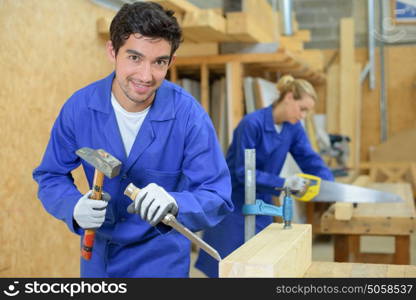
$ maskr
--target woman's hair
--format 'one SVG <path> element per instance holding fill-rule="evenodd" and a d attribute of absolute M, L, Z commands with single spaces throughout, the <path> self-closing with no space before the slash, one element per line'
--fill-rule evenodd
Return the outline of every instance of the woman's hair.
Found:
<path fill-rule="evenodd" d="M 120 47 L 122 47 L 131 34 L 140 34 L 147 37 L 156 38 L 162 38 L 168 41 L 171 45 L 171 56 L 177 49 L 182 39 L 182 32 L 175 17 L 173 16 L 174 12 L 170 10 L 164 10 L 162 6 L 156 3 L 148 1 L 150 2 L 136 2 L 132 4 L 124 4 L 113 19 L 110 26 L 110 36 L 115 53 L 117 54 Z"/>
<path fill-rule="evenodd" d="M 283 99 L 287 93 L 292 92 L 294 100 L 301 100 L 302 96 L 307 95 L 311 97 L 316 102 L 318 98 L 315 90 L 311 84 L 307 80 L 301 79 L 296 79 L 290 75 L 285 75 L 279 79 L 277 84 L 277 88 L 280 94 L 278 100 L 273 104 L 275 105 Z"/>

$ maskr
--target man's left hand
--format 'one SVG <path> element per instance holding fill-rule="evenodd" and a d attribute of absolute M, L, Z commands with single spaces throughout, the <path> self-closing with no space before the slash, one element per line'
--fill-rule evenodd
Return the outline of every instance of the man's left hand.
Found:
<path fill-rule="evenodd" d="M 148 222 L 153 226 L 157 225 L 165 216 L 169 213 L 176 215 L 178 211 L 177 201 L 169 194 L 168 194 L 164 188 L 154 183 L 150 183 L 138 193 L 134 201 L 128 206 L 127 211 L 130 213 L 135 213 L 140 215 L 142 219 Z"/>

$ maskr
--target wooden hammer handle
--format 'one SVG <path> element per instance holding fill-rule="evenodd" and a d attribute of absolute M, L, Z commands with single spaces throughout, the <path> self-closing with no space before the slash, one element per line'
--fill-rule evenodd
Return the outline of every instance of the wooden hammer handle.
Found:
<path fill-rule="evenodd" d="M 84 234 L 81 251 L 81 256 L 86 260 L 90 260 L 92 256 L 92 252 L 95 236 L 95 230 L 93 229 L 86 229 Z M 102 193 L 104 177 L 104 174 L 96 169 L 95 171 L 92 190 L 92 193 L 90 197 L 91 199 L 100 200 L 102 199 Z"/>

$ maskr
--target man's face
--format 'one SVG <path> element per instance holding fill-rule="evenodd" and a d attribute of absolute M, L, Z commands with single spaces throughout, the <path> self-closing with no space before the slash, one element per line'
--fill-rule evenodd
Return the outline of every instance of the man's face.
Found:
<path fill-rule="evenodd" d="M 120 47 L 116 56 L 110 41 L 107 45 L 107 51 L 110 58 L 115 65 L 115 70 L 116 76 L 112 86 L 114 95 L 123 107 L 128 110 L 139 111 L 148 107 L 154 99 L 156 90 L 162 83 L 168 70 L 171 57 L 171 46 L 169 42 L 160 38 L 155 39 L 143 36 L 139 34 L 132 34 L 126 41 L 124 45 Z"/>

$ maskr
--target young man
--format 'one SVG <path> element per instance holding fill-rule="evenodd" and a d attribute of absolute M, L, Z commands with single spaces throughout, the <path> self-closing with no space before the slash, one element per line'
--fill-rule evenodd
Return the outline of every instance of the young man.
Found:
<path fill-rule="evenodd" d="M 194 98 L 180 87 L 164 80 L 181 40 L 181 31 L 172 11 L 165 11 L 160 5 L 150 2 L 137 2 L 124 5 L 113 19 L 110 28 L 111 41 L 107 43 L 108 56 L 114 64 L 115 73 L 76 92 L 64 105 L 53 127 L 48 145 L 40 166 L 34 170 L 33 176 L 39 185 L 39 197 L 47 211 L 57 218 L 64 221 L 72 232 L 82 235 L 84 229 L 97 228 L 91 261 L 81 259 L 81 277 L 188 277 L 190 258 L 190 242 L 184 236 L 159 222 L 169 212 L 175 214 L 180 222 L 194 232 L 216 225 L 232 210 L 230 176 L 226 163 L 218 144 L 213 126 L 207 114 Z M 88 194 L 82 195 L 75 186 L 70 172 L 82 163 L 90 185 L 93 179 L 94 168 L 78 157 L 74 151 L 83 147 L 105 150 L 123 162 L 120 175 L 112 179 L 105 178 L 104 189 L 109 194 L 105 198 L 110 201 L 88 199 Z M 122 194 L 130 182 L 142 189 L 133 202 Z"/>

